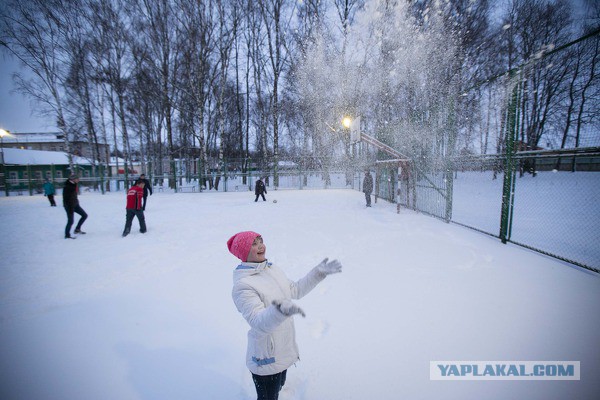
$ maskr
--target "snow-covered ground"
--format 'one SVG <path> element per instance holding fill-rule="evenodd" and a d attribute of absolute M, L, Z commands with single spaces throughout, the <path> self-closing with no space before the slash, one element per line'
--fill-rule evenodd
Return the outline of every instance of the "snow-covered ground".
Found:
<path fill-rule="evenodd" d="M 62 207 L 51 208 L 43 196 L 0 197 L 1 260 L 0 265 L 0 399 L 100 399 L 255 399 L 254 386 L 244 364 L 247 325 L 230 300 L 232 271 L 238 261 L 227 251 L 226 241 L 234 232 L 251 229 L 263 234 L 270 260 L 280 265 L 291 278 L 299 278 L 326 256 L 342 260 L 344 273 L 330 277 L 299 303 L 308 315 L 296 321 L 301 359 L 289 372 L 281 400 L 414 399 L 594 399 L 600 391 L 600 349 L 598 345 L 600 276 L 468 229 L 405 210 L 398 215 L 393 204 L 381 202 L 366 210 L 362 193 L 350 190 L 269 191 L 266 202 L 254 203 L 252 192 L 158 193 L 149 198 L 146 214 L 149 231 L 143 235 L 137 232 L 137 220 L 130 236 L 121 239 L 125 216 L 124 192 L 101 194 L 84 192 L 79 200 L 90 216 L 83 229 L 89 233 L 74 240 L 62 239 L 66 217 Z M 581 361 L 581 381 L 430 381 L 429 362 L 435 360 L 464 360 Z"/>

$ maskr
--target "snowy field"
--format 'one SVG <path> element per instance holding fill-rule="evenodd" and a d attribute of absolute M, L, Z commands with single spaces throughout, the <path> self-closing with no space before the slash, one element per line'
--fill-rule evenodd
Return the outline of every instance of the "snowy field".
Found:
<path fill-rule="evenodd" d="M 600 391 L 600 349 L 598 345 L 600 276 L 465 228 L 405 210 L 398 215 L 393 204 L 381 202 L 366 210 L 362 193 L 350 190 L 269 191 L 266 202 L 254 203 L 251 192 L 159 194 L 149 197 L 146 215 L 149 233 L 139 234 L 136 220 L 131 235 L 123 239 L 125 192 L 103 194 L 83 192 L 79 200 L 90 216 L 83 229 L 89 233 L 74 240 L 62 239 L 66 217 L 62 207 L 50 208 L 44 196 L 0 198 L 2 250 L 0 284 L 0 399 L 19 400 L 255 399 L 254 387 L 244 363 L 247 325 L 231 301 L 232 271 L 238 262 L 226 249 L 227 238 L 240 230 L 255 230 L 263 235 L 269 260 L 281 266 L 291 278 L 299 278 L 325 257 L 341 259 L 345 272 L 331 276 L 300 302 L 308 317 L 296 319 L 301 360 L 290 369 L 281 400 L 418 399 L 595 399 Z M 430 381 L 429 362 L 435 360 L 462 360 L 581 361 L 581 381 Z"/>

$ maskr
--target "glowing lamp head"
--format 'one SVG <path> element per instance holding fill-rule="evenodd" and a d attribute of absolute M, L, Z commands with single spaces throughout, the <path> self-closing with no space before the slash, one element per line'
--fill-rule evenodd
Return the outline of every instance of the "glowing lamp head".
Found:
<path fill-rule="evenodd" d="M 349 117 L 344 117 L 342 121 L 342 125 L 347 129 L 349 129 L 351 127 L 352 123 L 352 119 Z"/>

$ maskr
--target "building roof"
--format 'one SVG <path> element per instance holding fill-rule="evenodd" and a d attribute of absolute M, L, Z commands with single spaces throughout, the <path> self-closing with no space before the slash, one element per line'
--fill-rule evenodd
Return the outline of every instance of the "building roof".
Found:
<path fill-rule="evenodd" d="M 11 132 L 10 135 L 5 136 L 2 140 L 6 143 L 64 143 L 64 134 L 61 132 L 33 132 L 29 133 Z M 78 141 L 86 142 L 87 140 L 85 137 Z M 101 138 L 99 138 L 100 142 L 99 144 L 104 145 Z"/>
<path fill-rule="evenodd" d="M 13 148 L 3 148 L 2 150 L 5 164 L 16 165 L 65 165 L 69 164 L 67 153 L 54 151 L 29 150 Z M 90 165 L 89 161 L 81 157 L 73 156 L 73 164 Z"/>
<path fill-rule="evenodd" d="M 32 133 L 19 133 L 11 132 L 10 134 L 4 137 L 3 141 L 7 143 L 12 143 L 47 142 L 51 143 L 54 142 L 63 142 L 64 140 L 63 134 L 59 132 Z"/>

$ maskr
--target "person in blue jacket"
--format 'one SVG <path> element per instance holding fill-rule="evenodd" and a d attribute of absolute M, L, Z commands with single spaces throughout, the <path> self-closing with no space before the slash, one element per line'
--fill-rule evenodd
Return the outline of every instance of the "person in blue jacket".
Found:
<path fill-rule="evenodd" d="M 44 194 L 48 199 L 52 207 L 56 207 L 56 203 L 54 199 L 55 192 L 55 188 L 53 183 L 47 178 L 43 186 L 44 190 Z"/>

